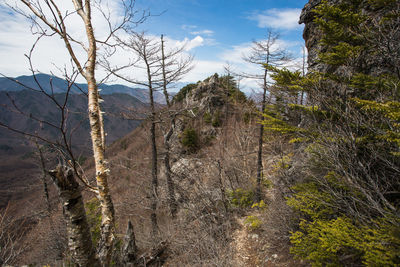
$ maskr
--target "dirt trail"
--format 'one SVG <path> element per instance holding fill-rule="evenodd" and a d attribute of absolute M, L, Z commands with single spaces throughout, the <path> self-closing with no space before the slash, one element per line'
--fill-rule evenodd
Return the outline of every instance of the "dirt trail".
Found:
<path fill-rule="evenodd" d="M 236 251 L 235 258 L 235 263 L 239 266 L 248 266 L 247 263 L 249 261 L 250 257 L 249 252 L 250 252 L 247 246 L 247 241 L 248 243 L 247 237 L 248 235 L 246 227 L 244 225 L 244 219 L 246 218 L 241 218 L 237 220 L 240 227 L 236 230 L 235 231 L 233 235 L 234 242 L 233 243 Z"/>
<path fill-rule="evenodd" d="M 262 236 L 257 231 L 253 231 L 249 230 L 245 223 L 246 216 L 237 219 L 239 227 L 233 234 L 233 245 L 236 251 L 235 260 L 236 266 L 241 267 L 250 267 L 248 266 L 260 267 L 269 266 L 267 267 L 276 266 L 274 262 L 278 255 L 274 254 L 270 257 L 266 256 L 269 246 L 266 240 L 259 238 Z M 260 215 L 256 213 L 251 215 L 255 216 Z"/>

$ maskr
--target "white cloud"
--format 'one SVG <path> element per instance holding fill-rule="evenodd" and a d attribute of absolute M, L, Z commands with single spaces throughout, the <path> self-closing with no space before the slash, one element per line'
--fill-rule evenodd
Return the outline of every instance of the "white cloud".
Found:
<path fill-rule="evenodd" d="M 36 39 L 32 34 L 31 29 L 31 22 L 22 16 L 11 12 L 6 6 L 0 4 L 0 59 L 0 72 L 5 75 L 14 77 L 22 75 L 31 75 L 27 59 L 24 55 L 28 53 Z M 42 38 L 35 48 L 32 57 L 34 69 L 44 73 L 53 73 L 58 76 L 62 76 L 62 71 L 56 68 L 64 69 L 63 68 L 71 69 L 71 63 L 69 55 L 62 40 L 57 36 Z M 167 49 L 186 45 L 184 56 L 188 56 L 187 52 L 191 51 L 197 47 L 210 44 L 209 40 L 198 35 L 192 38 L 185 38 L 182 40 L 176 40 L 169 38 L 165 38 Z M 70 35 L 77 40 L 85 40 L 85 34 L 82 20 L 76 17 L 70 16 L 66 22 Z M 92 17 L 95 28 L 95 33 L 98 39 L 105 39 L 108 27 L 107 23 L 99 12 L 93 9 L 94 13 Z M 130 58 L 134 58 L 134 55 L 130 55 L 125 51 L 119 51 L 110 59 L 113 66 L 122 66 L 128 63 Z M 118 19 L 121 13 L 120 7 L 112 3 L 117 1 L 109 1 L 107 8 L 114 18 Z M 74 45 L 77 55 L 81 62 L 85 62 L 86 54 L 84 50 L 78 45 Z M 73 10 L 73 6 L 65 4 L 60 4 L 63 9 L 63 14 L 67 10 Z M 98 68 L 97 75 L 98 80 L 105 76 L 105 72 L 100 68 Z M 139 69 L 134 72 L 135 77 L 140 77 L 142 74 Z M 160 36 L 153 36 L 149 35 L 149 37 L 159 40 Z M 100 53 L 104 47 L 98 46 Z M 83 78 L 79 78 L 78 82 L 84 82 Z M 186 26 L 190 28 L 195 26 Z M 105 4 L 105 1 L 100 2 Z"/>
<path fill-rule="evenodd" d="M 229 65 L 234 73 L 239 74 L 243 73 L 252 75 L 261 74 L 263 73 L 263 67 L 260 65 L 250 63 L 245 61 L 243 58 L 251 53 L 253 43 L 249 42 L 233 46 L 220 54 L 219 57 L 222 61 Z M 290 51 L 290 49 L 296 49 L 293 52 L 294 59 L 286 64 L 284 66 L 292 70 L 297 70 L 301 69 L 302 63 L 302 53 L 298 52 L 300 44 L 297 42 L 290 42 L 278 39 L 275 44 L 271 47 L 272 51 L 276 49 L 284 49 Z M 244 78 L 241 82 L 241 89 L 247 92 L 251 92 L 253 90 L 257 91 L 261 87 L 258 81 L 248 78 Z M 272 82 L 271 78 L 268 80 Z"/>
<path fill-rule="evenodd" d="M 243 57 L 249 54 L 250 53 L 252 44 L 250 43 L 244 43 L 239 45 L 233 46 L 229 49 L 224 51 L 220 56 L 221 59 L 227 62 L 228 62 L 236 64 L 240 64 L 244 63 Z"/>
<path fill-rule="evenodd" d="M 204 41 L 205 41 L 202 37 L 198 35 L 199 36 L 197 36 L 190 40 L 187 38 L 186 38 L 182 41 L 175 41 L 176 46 L 180 47 L 184 45 L 185 45 L 185 51 L 189 51 L 197 47 L 202 46 L 204 45 Z"/>
<path fill-rule="evenodd" d="M 192 30 L 198 28 L 198 26 L 194 25 L 183 25 L 180 27 L 184 30 Z"/>
<path fill-rule="evenodd" d="M 201 81 L 210 76 L 216 73 L 220 73 L 219 74 L 223 73 L 224 67 L 223 69 L 224 63 L 225 62 L 219 61 L 195 60 L 194 60 L 194 68 L 189 74 L 185 76 L 182 82 L 190 82 L 195 83 L 193 82 Z"/>
<path fill-rule="evenodd" d="M 17 76 L 31 73 L 28 66 L 28 62 L 24 54 L 28 54 L 38 35 L 33 35 L 31 29 L 31 21 L 21 15 L 11 12 L 10 8 L 5 5 L 7 3 L 14 5 L 13 1 L 5 0 L 0 6 L 0 59 L 0 72 L 8 76 Z M 58 70 L 65 68 L 70 69 L 71 65 L 71 60 L 64 43 L 58 36 L 42 37 L 37 44 L 32 54 L 32 60 L 34 69 L 44 73 L 48 73 L 52 72 L 56 75 L 62 75 L 62 70 Z M 77 40 L 82 40 L 84 45 L 87 45 L 84 23 L 75 13 L 64 20 L 70 36 Z M 95 34 L 97 39 L 102 40 L 107 36 L 108 30 L 108 23 L 96 8 L 93 8 L 92 19 L 95 26 Z M 115 19 L 110 22 L 115 24 L 121 17 L 122 12 L 121 7 L 113 1 L 103 1 L 98 5 L 102 5 L 102 10 L 111 13 L 110 17 Z M 61 13 L 65 14 L 75 9 L 74 8 L 71 1 L 63 1 L 57 0 L 56 3 L 61 9 Z M 72 44 L 77 57 L 83 65 L 86 59 L 86 52 L 79 44 Z M 26 7 L 19 5 L 20 8 L 30 14 Z M 49 11 L 44 8 L 44 13 Z M 80 77 L 79 82 L 84 81 Z M 103 48 L 98 47 L 99 51 Z"/>
<path fill-rule="evenodd" d="M 214 33 L 214 31 L 210 30 L 205 29 L 207 30 L 196 31 L 190 32 L 190 34 L 195 35 L 201 35 L 212 36 Z"/>
<path fill-rule="evenodd" d="M 30 22 L 25 18 L 19 15 L 13 14 L 7 9 L 0 5 L 0 59 L 0 72 L 9 76 L 17 76 L 26 74 L 30 74 L 26 58 L 24 54 L 28 53 L 35 40 L 35 36 L 32 36 L 30 29 Z M 188 75 L 184 77 L 183 82 L 196 82 L 205 78 L 215 73 L 224 74 L 224 66 L 228 63 L 232 65 L 233 70 L 239 72 L 256 73 L 260 71 L 260 67 L 256 65 L 247 63 L 242 59 L 244 55 L 249 54 L 252 43 L 244 43 L 239 45 L 233 46 L 221 53 L 211 60 L 194 60 L 195 67 Z M 55 75 L 61 75 L 54 66 L 57 66 L 61 68 L 70 66 L 70 59 L 64 44 L 59 37 L 56 36 L 43 38 L 38 44 L 33 55 L 33 59 L 34 67 L 44 73 L 49 73 L 53 71 Z M 203 47 L 215 45 L 216 41 L 210 38 L 206 38 L 214 33 L 210 30 L 197 30 L 199 27 L 192 25 L 185 25 L 181 27 L 187 30 L 189 36 L 189 32 L 196 35 L 191 38 L 187 37 L 179 40 L 169 38 L 165 38 L 167 49 L 186 45 L 184 56 L 188 56 L 189 52 L 193 52 L 199 47 Z M 70 34 L 77 39 L 84 39 L 85 35 L 81 20 L 71 16 L 67 22 L 70 30 Z M 107 25 L 100 14 L 95 12 L 93 16 L 97 38 L 104 38 L 107 31 Z M 287 24 L 293 25 L 288 22 L 284 22 L 283 16 L 289 17 L 288 13 L 280 12 L 272 12 L 271 10 L 263 14 L 259 14 L 260 18 L 258 20 L 260 25 L 266 26 L 265 17 L 270 16 L 277 19 L 281 18 L 280 25 Z M 114 66 L 126 64 L 134 55 L 127 55 L 125 51 L 120 51 L 113 56 L 112 63 Z M 243 79 L 240 84 L 245 88 L 258 88 L 258 86 L 253 80 L 247 79 Z M 115 1 L 110 0 L 110 11 L 117 16 L 121 14 L 118 6 L 113 4 Z M 85 51 L 76 45 L 77 54 L 83 63 L 85 59 Z M 143 73 L 138 70 L 126 72 L 140 78 Z M 286 47 L 294 45 L 283 41 L 277 44 Z M 99 78 L 104 77 L 104 72 L 99 67 L 98 72 Z M 72 10 L 73 6 L 61 5 L 64 9 Z M 159 40 L 160 36 L 152 36 L 154 39 Z M 124 83 L 120 81 L 112 81 L 118 83 Z M 83 83 L 83 78 L 78 81 Z M 297 14 L 295 20 L 297 26 Z M 269 23 L 277 23 L 272 20 Z"/>
<path fill-rule="evenodd" d="M 298 24 L 299 17 L 302 9 L 291 9 L 270 9 L 265 11 L 261 13 L 257 13 L 248 18 L 257 21 L 260 28 L 267 28 L 280 29 L 289 30 L 298 29 L 302 27 L 302 26 Z"/>

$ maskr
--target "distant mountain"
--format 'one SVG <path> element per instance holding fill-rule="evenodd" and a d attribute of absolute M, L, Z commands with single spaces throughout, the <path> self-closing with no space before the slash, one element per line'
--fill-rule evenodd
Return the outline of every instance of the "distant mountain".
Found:
<path fill-rule="evenodd" d="M 55 141 L 60 140 L 60 134 L 58 130 L 45 124 L 35 121 L 30 117 L 34 117 L 56 125 L 60 125 L 60 111 L 52 101 L 43 94 L 35 91 L 12 87 L 12 82 L 8 88 L 15 88 L 11 92 L 0 92 L 0 121 L 19 131 L 32 134 L 38 133 L 42 137 Z M 36 181 L 38 172 L 37 157 L 32 153 L 36 151 L 34 144 L 22 135 L 1 127 L 0 128 L 0 208 L 4 207 L 11 198 L 19 198 L 21 195 L 11 193 L 15 190 L 22 194 L 24 190 L 16 188 L 25 188 Z M 111 143 L 132 131 L 139 125 L 149 109 L 149 105 L 128 94 L 115 93 L 102 95 L 104 102 L 102 106 L 104 113 L 104 121 L 107 145 Z M 67 124 L 68 134 L 72 133 L 71 140 L 77 155 L 82 159 L 86 158 L 90 155 L 91 147 L 87 109 L 87 97 L 83 94 L 70 94 L 68 100 Z M 62 79 L 54 79 L 53 87 L 59 92 L 65 84 Z M 63 103 L 66 93 L 56 93 L 55 97 L 58 103 Z M 30 78 L 26 76 L 18 79 L 22 82 L 29 82 Z M 25 114 L 21 116 L 16 107 Z"/>
<path fill-rule="evenodd" d="M 27 90 L 21 91 L 7 92 L 0 92 L 0 122 L 4 123 L 23 132 L 33 133 L 37 132 L 51 138 L 55 137 L 58 133 L 55 129 L 38 123 L 29 117 L 34 117 L 51 123 L 57 126 L 60 122 L 60 111 L 52 101 L 44 95 L 40 93 Z M 105 113 L 105 129 L 108 134 L 108 140 L 112 142 L 128 133 L 139 124 L 138 117 L 144 117 L 149 105 L 142 102 L 136 98 L 126 94 L 115 93 L 110 95 L 104 95 L 103 98 L 102 108 Z M 89 125 L 87 115 L 87 99 L 85 95 L 81 94 L 71 94 L 68 99 L 67 107 L 68 111 L 67 123 L 68 127 L 74 127 L 80 123 L 80 127 L 75 131 L 76 138 L 75 145 L 82 145 L 89 137 Z M 15 134 L 0 127 L 0 138 L 7 136 L 15 136 Z M 65 94 L 58 93 L 54 95 L 57 102 L 61 104 L 65 98 Z M 15 109 L 14 104 L 20 110 L 24 112 L 27 116 L 22 115 Z M 132 119 L 134 115 L 136 119 Z"/>
<path fill-rule="evenodd" d="M 39 74 L 35 76 L 20 76 L 15 78 L 21 85 L 10 79 L 4 77 L 0 78 L 0 122 L 4 123 L 19 131 L 32 134 L 37 133 L 46 138 L 56 140 L 59 136 L 59 132 L 55 129 L 32 120 L 31 116 L 58 125 L 60 121 L 59 109 L 43 94 L 30 89 L 39 89 L 38 82 L 43 90 L 48 93 L 53 92 L 59 104 L 64 99 L 68 83 L 63 79 L 45 74 Z M 17 199 L 21 197 L 27 186 L 37 183 L 38 172 L 37 157 L 33 153 L 36 149 L 33 142 L 21 135 L 0 126 L 0 189 L 0 209 L 11 199 Z M 111 144 L 136 128 L 146 116 L 149 107 L 148 90 L 139 88 L 132 88 L 121 84 L 111 85 L 104 84 L 99 86 L 103 100 L 102 109 L 105 113 L 104 120 L 107 144 Z M 87 84 L 75 84 L 71 90 L 67 104 L 68 112 L 67 126 L 70 131 L 74 128 L 71 140 L 75 150 L 82 159 L 90 156 L 91 146 L 89 131 L 89 124 L 87 114 L 87 98 L 82 92 L 87 92 Z M 161 104 L 165 103 L 164 96 L 161 92 L 155 92 L 155 101 Z M 16 107 L 25 113 L 25 116 L 17 113 Z"/>
<path fill-rule="evenodd" d="M 11 79 L 3 77 L 0 78 L 0 92 L 9 91 L 19 91 L 31 88 L 35 89 L 39 89 L 37 82 L 39 83 L 43 90 L 49 93 L 53 91 L 55 93 L 65 93 L 68 86 L 68 82 L 58 77 L 45 74 L 37 74 L 36 77 L 32 76 L 21 76 Z M 144 103 L 149 103 L 149 95 L 147 89 L 139 88 L 135 88 L 123 85 L 118 84 L 110 85 L 106 84 L 102 84 L 98 86 L 101 90 L 101 95 L 108 95 L 116 93 L 120 93 L 127 94 L 136 98 Z M 76 83 L 71 89 L 71 93 L 78 94 L 82 92 L 87 92 L 87 85 L 85 84 Z M 166 103 L 165 102 L 164 95 L 160 92 L 154 92 L 155 102 L 162 104 Z M 21 85 L 12 80 L 14 79 L 21 83 Z"/>

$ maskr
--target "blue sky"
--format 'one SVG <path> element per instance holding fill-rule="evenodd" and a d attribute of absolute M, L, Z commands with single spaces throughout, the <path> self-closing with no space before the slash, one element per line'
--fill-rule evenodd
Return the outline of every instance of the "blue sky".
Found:
<path fill-rule="evenodd" d="M 250 51 L 252 40 L 260 40 L 264 38 L 268 29 L 279 32 L 281 37 L 279 45 L 284 47 L 296 57 L 301 57 L 301 48 L 304 44 L 302 37 L 303 25 L 298 25 L 298 18 L 301 10 L 308 0 L 284 0 L 278 1 L 264 0 L 136 0 L 136 7 L 140 10 L 148 9 L 154 16 L 148 18 L 146 22 L 139 26 L 138 30 L 145 30 L 150 35 L 157 36 L 164 34 L 167 38 L 167 42 L 172 46 L 187 42 L 187 52 L 195 56 L 195 67 L 191 73 L 184 78 L 184 82 L 193 82 L 204 79 L 215 72 L 222 73 L 224 65 L 228 63 L 238 72 L 249 70 L 257 71 L 257 69 L 243 62 L 242 56 Z M 24 18 L 12 13 L 3 3 L 9 0 L 1 0 L 0 5 L 0 56 L 3 60 L 0 64 L 0 72 L 10 76 L 16 76 L 29 73 L 24 54 L 28 52 L 34 40 L 30 33 L 29 22 Z M 40 42 L 34 54 L 35 64 L 40 71 L 48 73 L 56 65 L 68 64 L 65 48 L 58 38 L 52 38 Z M 79 36 L 79 31 L 81 27 L 79 20 L 70 20 L 72 32 Z M 66 10 L 73 7 L 65 0 L 59 0 L 61 6 Z M 257 86 L 249 80 L 246 84 L 248 88 Z M 103 28 L 100 23 L 95 29 L 98 33 Z M 109 2 L 118 10 L 115 0 Z"/>
<path fill-rule="evenodd" d="M 303 26 L 297 25 L 298 15 L 300 11 L 307 1 L 303 0 L 288 0 L 284 1 L 260 0 L 185 0 L 149 0 L 145 1 L 138 1 L 138 5 L 143 8 L 147 8 L 154 14 L 158 14 L 165 11 L 161 16 L 156 16 L 149 18 L 148 22 L 141 27 L 146 28 L 152 33 L 158 35 L 163 33 L 174 39 L 190 38 L 194 36 L 199 35 L 208 41 L 200 49 L 196 49 L 196 55 L 205 59 L 210 59 L 215 58 L 215 54 L 231 47 L 255 40 L 261 39 L 265 36 L 267 28 L 271 28 L 276 31 L 280 32 L 283 40 L 302 43 L 302 32 Z"/>

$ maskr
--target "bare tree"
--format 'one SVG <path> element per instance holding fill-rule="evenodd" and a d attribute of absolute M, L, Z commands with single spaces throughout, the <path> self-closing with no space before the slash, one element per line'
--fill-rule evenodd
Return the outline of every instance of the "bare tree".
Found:
<path fill-rule="evenodd" d="M 259 65 L 263 71 L 262 74 L 243 74 L 244 77 L 255 79 L 259 82 L 263 91 L 261 105 L 260 109 L 261 113 L 265 113 L 266 104 L 271 102 L 272 95 L 269 89 L 270 85 L 268 80 L 269 76 L 269 66 L 279 67 L 285 64 L 290 58 L 287 52 L 279 46 L 278 39 L 279 35 L 269 30 L 267 34 L 267 39 L 259 41 L 254 41 L 250 54 L 244 57 L 244 61 L 254 64 Z M 258 202 L 262 200 L 261 193 L 261 183 L 263 176 L 263 167 L 262 160 L 263 140 L 264 128 L 263 124 L 260 124 L 259 129 L 258 145 L 257 168 L 257 178 L 256 199 Z M 261 122 L 265 119 L 262 114 L 260 117 Z M 267 92 L 269 93 L 267 101 Z"/>
<path fill-rule="evenodd" d="M 105 152 L 105 136 L 102 113 L 99 102 L 100 102 L 99 93 L 96 80 L 96 68 L 99 45 L 111 48 L 115 46 L 111 40 L 118 30 L 127 28 L 133 22 L 134 10 L 134 0 L 122 1 L 125 11 L 119 23 L 115 24 L 111 23 L 111 16 L 109 11 L 102 9 L 101 2 L 86 0 L 72 0 L 73 10 L 63 10 L 61 5 L 52 0 L 21 0 L 16 2 L 18 2 L 25 6 L 29 11 L 26 11 L 16 5 L 12 7 L 15 11 L 23 15 L 32 21 L 37 34 L 41 36 L 51 36 L 58 35 L 62 40 L 70 57 L 74 69 L 86 80 L 88 87 L 88 112 L 90 125 L 90 129 L 96 173 L 96 187 L 90 186 L 86 183 L 97 196 L 100 201 L 102 218 L 101 227 L 101 237 L 98 247 L 98 256 L 103 266 L 107 266 L 110 264 L 113 245 L 115 237 L 115 224 L 114 209 L 108 185 L 109 170 L 106 163 Z M 97 39 L 92 22 L 93 9 L 99 11 L 107 21 L 109 27 L 107 36 L 101 40 Z M 86 37 L 80 40 L 74 37 L 71 32 L 66 23 L 71 17 L 75 17 L 81 21 Z M 71 161 L 74 168 L 75 174 L 78 174 L 75 160 Z M 85 54 L 86 58 L 82 60 L 77 55 L 82 52 Z M 78 250 L 83 248 L 78 246 L 69 248 Z M 73 176 L 68 175 L 66 180 Z M 64 109 L 68 98 L 65 100 Z M 141 22 L 140 18 L 137 22 Z"/>
<path fill-rule="evenodd" d="M 175 130 L 176 116 L 178 112 L 172 110 L 172 108 L 167 89 L 168 85 L 181 79 L 183 75 L 187 74 L 192 69 L 192 57 L 188 57 L 181 60 L 185 47 L 183 46 L 180 48 L 165 53 L 165 42 L 161 34 L 161 57 L 162 79 L 162 87 L 165 98 L 167 104 L 169 121 L 166 125 L 170 125 L 168 131 L 164 131 L 164 140 L 165 156 L 164 158 L 165 174 L 167 180 L 168 196 L 168 201 L 171 214 L 173 218 L 176 216 L 177 209 L 177 205 L 175 197 L 174 185 L 170 163 L 170 139 Z"/>
<path fill-rule="evenodd" d="M 103 62 L 109 72 L 122 79 L 130 83 L 141 86 L 147 87 L 149 91 L 150 113 L 149 118 L 151 122 L 150 129 L 150 138 L 152 150 L 152 162 L 151 167 L 152 173 L 151 208 L 152 235 L 157 241 L 158 231 L 157 214 L 156 216 L 158 197 L 158 150 L 156 142 L 156 125 L 157 121 L 156 114 L 156 109 L 154 99 L 154 91 L 162 89 L 167 105 L 168 121 L 167 125 L 171 125 L 164 131 L 164 143 L 165 153 L 164 162 L 167 182 L 168 194 L 168 201 L 171 213 L 174 218 L 177 210 L 177 204 L 175 199 L 174 186 L 170 164 L 170 139 L 174 131 L 175 125 L 175 119 L 179 111 L 173 111 L 167 90 L 170 85 L 179 80 L 187 73 L 191 70 L 192 57 L 183 57 L 184 46 L 166 51 L 164 38 L 162 35 L 160 42 L 153 38 L 147 36 L 143 33 L 133 33 L 129 41 L 119 40 L 122 46 L 133 52 L 137 59 L 125 66 L 112 68 L 109 62 Z M 146 80 L 142 80 L 121 74 L 121 70 L 131 67 L 135 67 L 140 68 L 145 71 Z"/>
<path fill-rule="evenodd" d="M 118 77 L 130 83 L 148 88 L 149 93 L 150 111 L 150 140 L 152 153 L 151 162 L 151 169 L 152 177 L 151 182 L 152 186 L 151 193 L 151 211 L 152 235 L 157 242 L 159 234 L 156 211 L 157 211 L 158 185 L 158 161 L 156 139 L 156 110 L 154 100 L 154 92 L 157 88 L 157 84 L 159 84 L 161 71 L 158 55 L 160 52 L 160 46 L 153 39 L 146 37 L 144 32 L 140 33 L 132 33 L 132 34 L 127 41 L 119 39 L 120 45 L 133 52 L 133 55 L 138 58 L 133 63 L 120 67 L 112 67 L 108 61 L 102 63 L 108 71 Z M 120 71 L 135 66 L 144 70 L 146 79 L 142 80 L 122 74 Z"/>

